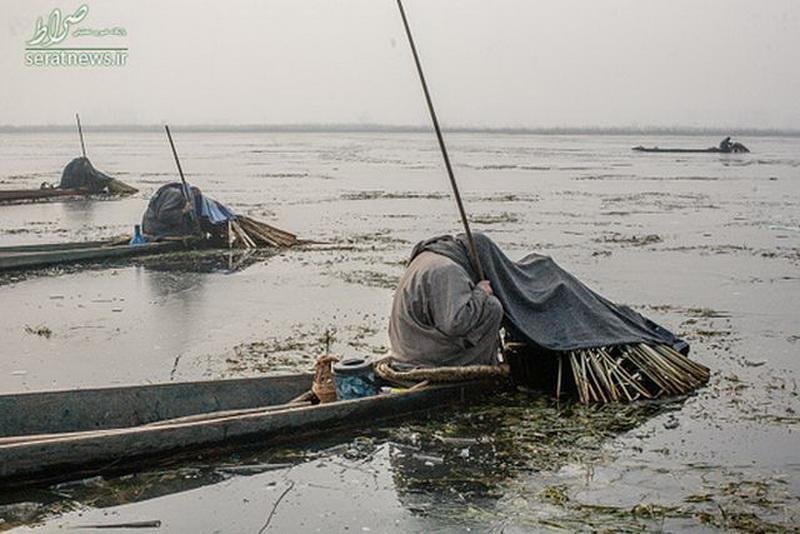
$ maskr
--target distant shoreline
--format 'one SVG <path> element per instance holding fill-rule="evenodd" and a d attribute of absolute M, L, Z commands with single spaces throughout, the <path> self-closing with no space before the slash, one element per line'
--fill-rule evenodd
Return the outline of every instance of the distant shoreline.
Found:
<path fill-rule="evenodd" d="M 450 133 L 459 133 L 523 135 L 550 135 L 659 136 L 699 136 L 722 137 L 727 136 L 800 137 L 800 129 L 671 127 L 562 127 L 522 128 L 474 127 L 456 126 L 443 128 Z M 431 127 L 408 125 L 356 124 L 250 124 L 228 125 L 206 124 L 173 124 L 172 130 L 188 132 L 229 133 L 423 133 L 431 131 Z M 141 125 L 131 124 L 115 124 L 86 125 L 82 126 L 85 131 L 106 132 L 159 132 L 163 130 L 163 126 L 159 124 Z M 74 124 L 53 124 L 51 125 L 30 125 L 24 126 L 0 125 L 0 133 L 42 133 L 74 131 Z"/>

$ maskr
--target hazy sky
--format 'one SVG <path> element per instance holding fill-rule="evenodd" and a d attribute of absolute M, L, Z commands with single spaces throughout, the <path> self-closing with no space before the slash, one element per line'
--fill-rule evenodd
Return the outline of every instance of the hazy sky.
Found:
<path fill-rule="evenodd" d="M 800 0 L 406 0 L 406 7 L 441 120 L 451 126 L 721 126 L 800 128 Z M 102 43 L 129 46 L 128 65 L 116 68 L 39 68 L 24 66 L 24 42 L 32 36 L 36 19 L 56 7 L 71 14 L 83 1 L 0 0 L 0 124 L 67 124 L 78 110 L 86 123 L 348 123 L 427 124 L 426 110 L 394 0 L 229 0 L 223 1 L 85 0 L 90 12 L 79 28 L 125 27 L 127 38 L 104 37 Z M 74 46 L 89 41 L 70 38 Z"/>

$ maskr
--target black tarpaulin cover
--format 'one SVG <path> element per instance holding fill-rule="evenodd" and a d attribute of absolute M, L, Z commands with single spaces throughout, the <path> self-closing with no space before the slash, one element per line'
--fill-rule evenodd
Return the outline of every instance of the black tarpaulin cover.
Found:
<path fill-rule="evenodd" d="M 196 232 L 195 226 L 186 207 L 187 203 L 183 185 L 177 182 L 167 184 L 159 188 L 150 200 L 142 221 L 142 230 L 144 234 L 156 238 L 183 236 L 190 236 Z M 187 186 L 192 196 L 192 202 L 196 217 L 204 230 L 210 230 L 210 227 L 235 219 L 236 215 L 227 207 L 204 195 L 197 187 Z"/>
<path fill-rule="evenodd" d="M 516 262 L 509 259 L 489 237 L 475 232 L 474 239 L 482 266 L 495 294 L 504 307 L 504 327 L 511 337 L 548 350 L 561 351 L 637 343 L 664 344 L 688 355 L 689 345 L 669 331 L 626 306 L 615 304 L 590 289 L 575 277 L 560 267 L 549 257 L 533 253 Z M 411 259 L 423 251 L 429 251 L 446 256 L 462 266 L 477 283 L 478 278 L 470 260 L 466 236 L 461 235 L 436 237 L 418 243 L 412 251 Z"/>
<path fill-rule="evenodd" d="M 87 157 L 77 157 L 68 163 L 63 170 L 59 188 L 64 189 L 82 189 L 94 193 L 129 194 L 137 192 L 136 189 L 115 179 L 96 169 Z"/>
<path fill-rule="evenodd" d="M 186 208 L 187 202 L 182 184 L 178 183 L 169 183 L 159 188 L 151 198 L 142 220 L 142 230 L 145 235 L 155 238 L 187 236 L 194 234 L 196 229 Z M 201 194 L 198 188 L 190 187 L 189 189 L 194 200 L 195 210 L 199 205 L 198 198 Z"/>

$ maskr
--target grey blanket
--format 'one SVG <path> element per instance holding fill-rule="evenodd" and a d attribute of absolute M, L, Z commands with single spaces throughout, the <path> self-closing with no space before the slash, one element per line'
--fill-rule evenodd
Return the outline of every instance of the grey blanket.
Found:
<path fill-rule="evenodd" d="M 461 366 L 477 364 L 493 364 L 497 362 L 498 346 L 498 336 L 503 318 L 503 311 L 499 301 L 475 286 L 468 273 L 459 264 L 444 256 L 430 252 L 422 252 L 410 263 L 395 292 L 389 326 L 389 336 L 393 355 L 395 359 L 413 366 Z"/>
<path fill-rule="evenodd" d="M 516 262 L 509 259 L 490 238 L 480 233 L 474 233 L 476 246 L 485 274 L 504 309 L 503 326 L 511 337 L 528 343 L 535 347 L 556 351 L 567 351 L 576 349 L 637 343 L 666 344 L 685 354 L 689 352 L 689 345 L 669 331 L 626 306 L 615 304 L 590 289 L 571 274 L 560 267 L 549 257 L 533 253 Z M 418 243 L 412 251 L 411 260 L 423 251 L 429 251 L 448 257 L 463 267 L 476 282 L 478 278 L 469 256 L 466 236 L 461 235 L 436 237 Z"/>

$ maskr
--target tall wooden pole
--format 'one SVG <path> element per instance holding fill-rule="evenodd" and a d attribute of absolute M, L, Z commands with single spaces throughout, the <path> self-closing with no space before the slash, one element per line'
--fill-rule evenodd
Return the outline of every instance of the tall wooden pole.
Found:
<path fill-rule="evenodd" d="M 82 130 L 80 119 L 78 113 L 76 113 L 76 118 L 78 131 L 81 145 L 82 153 L 83 157 L 85 158 L 87 157 L 86 152 Z"/>
<path fill-rule="evenodd" d="M 182 184 L 182 188 L 186 202 L 191 208 L 190 215 L 190 219 L 198 231 L 199 229 L 199 223 L 196 217 L 195 208 L 190 189 L 189 188 L 184 175 L 171 134 L 169 127 L 165 124 L 165 128 L 169 143 L 178 169 Z"/>
<path fill-rule="evenodd" d="M 486 279 L 477 251 L 469 223 L 458 188 L 435 110 L 432 101 L 412 34 L 401 0 L 397 0 L 397 3 L 414 60 L 430 114 L 453 192 L 464 228 L 472 261 L 480 280 Z"/>

